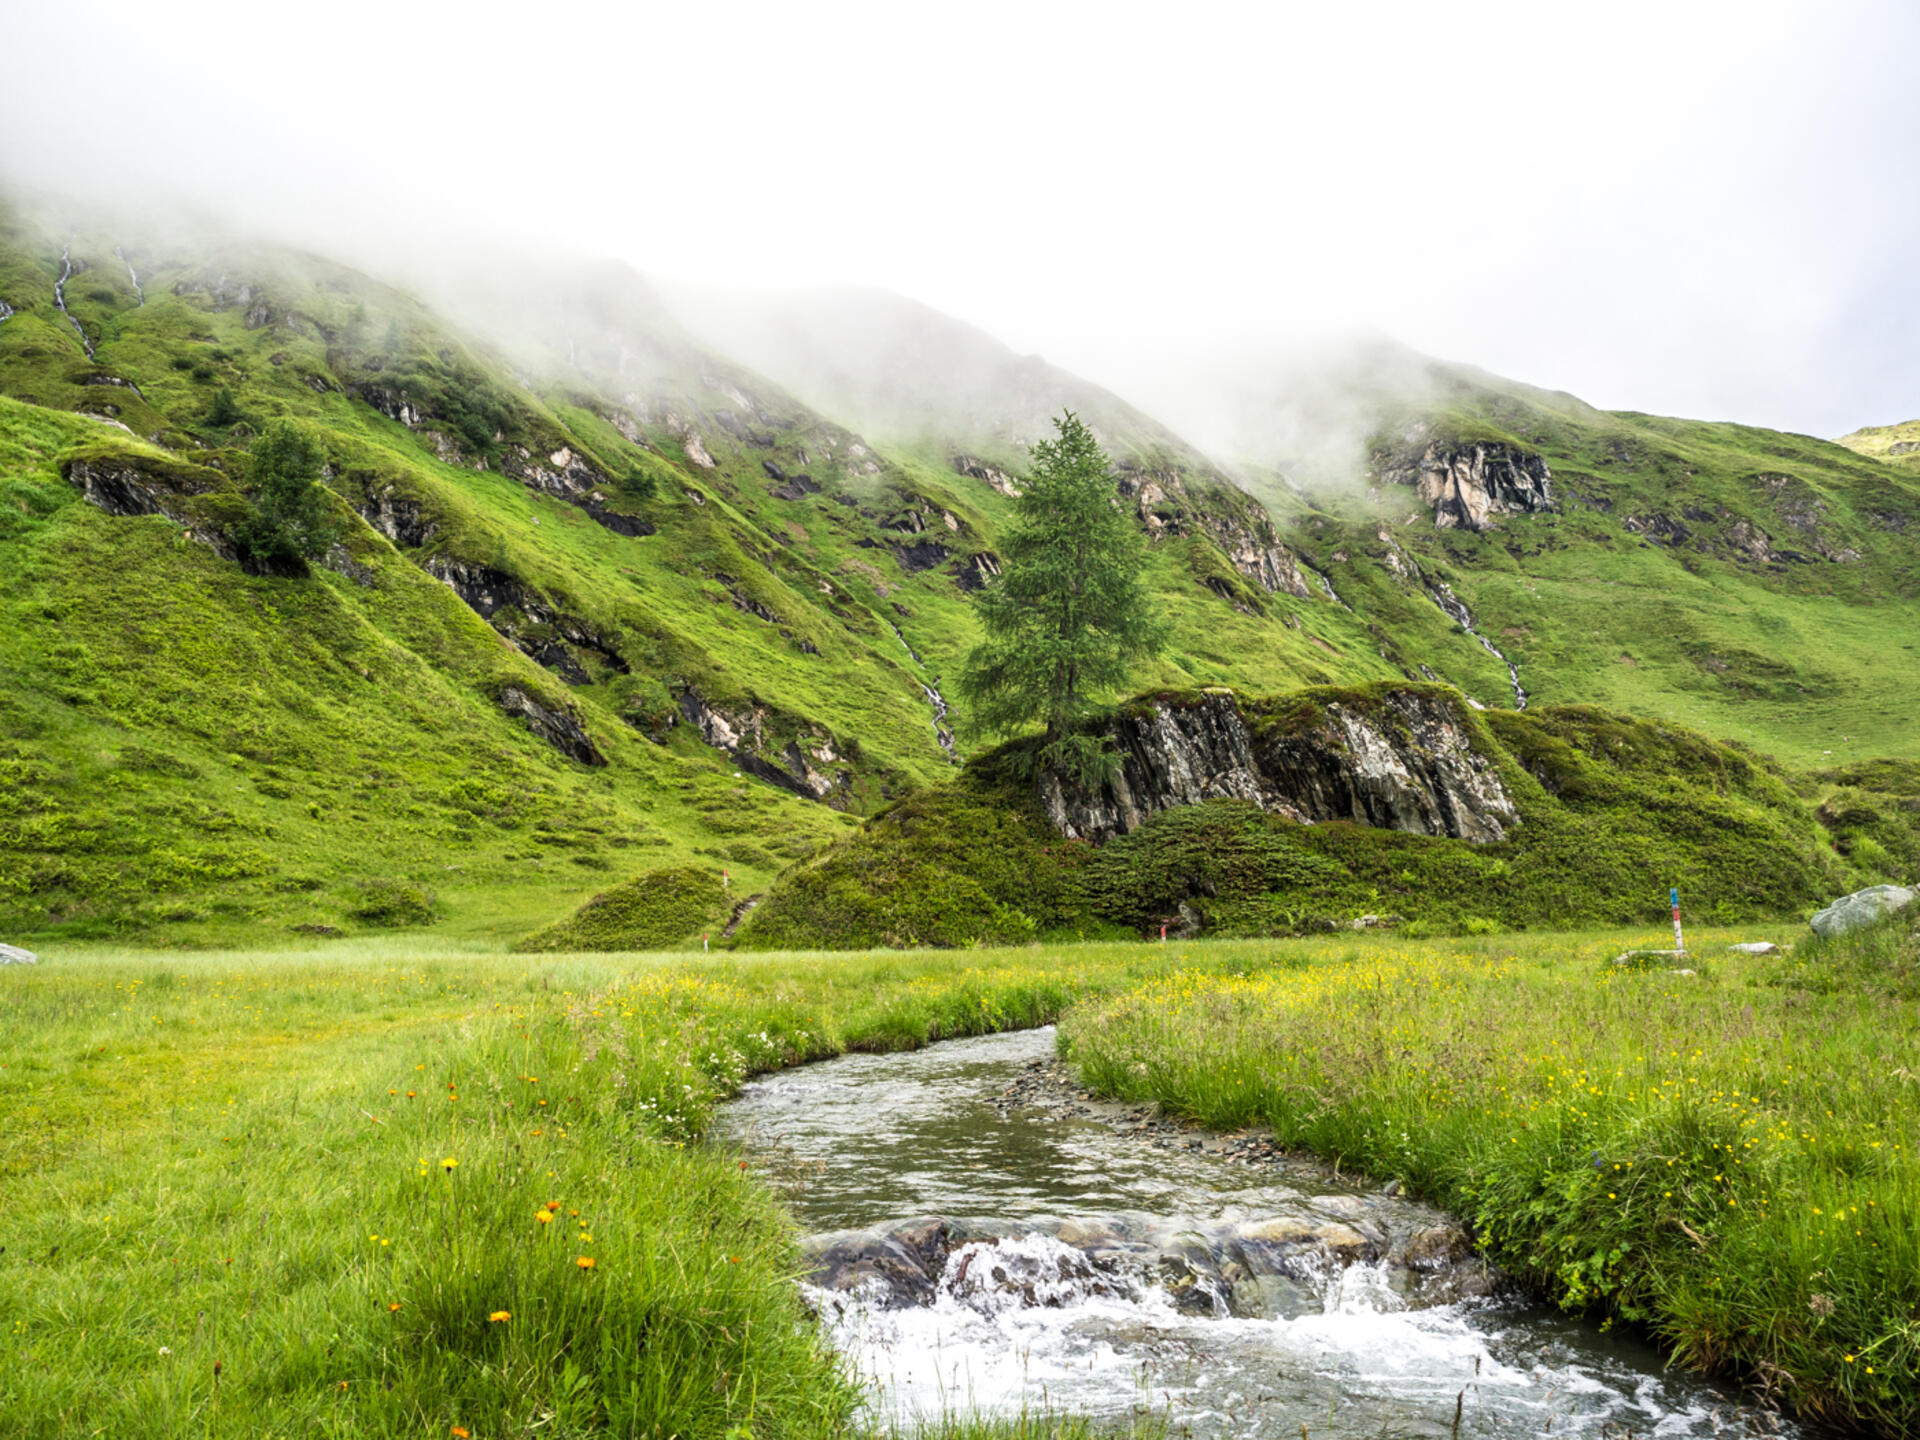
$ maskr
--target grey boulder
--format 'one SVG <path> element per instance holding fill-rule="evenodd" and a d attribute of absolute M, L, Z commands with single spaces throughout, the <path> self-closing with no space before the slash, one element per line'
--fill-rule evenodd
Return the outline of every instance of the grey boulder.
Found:
<path fill-rule="evenodd" d="M 0 943 L 0 965 L 11 964 L 35 964 L 38 958 L 34 952 Z"/>
<path fill-rule="evenodd" d="M 1761 941 L 1736 943 L 1728 946 L 1729 952 L 1760 956 L 1780 954 L 1778 945 L 1771 942 Z"/>
<path fill-rule="evenodd" d="M 1809 924 L 1815 933 L 1824 938 L 1842 935 L 1871 925 L 1911 904 L 1916 892 L 1903 886 L 1879 885 L 1850 894 L 1835 901 L 1812 917 Z"/>

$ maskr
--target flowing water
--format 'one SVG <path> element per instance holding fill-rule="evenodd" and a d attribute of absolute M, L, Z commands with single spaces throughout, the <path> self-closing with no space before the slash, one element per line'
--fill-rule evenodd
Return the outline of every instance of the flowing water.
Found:
<path fill-rule="evenodd" d="M 846 1057 L 756 1081 L 726 1110 L 725 1129 L 787 1183 L 816 1272 L 807 1294 L 839 1346 L 873 1387 L 874 1420 L 907 1422 L 953 1410 L 1165 1415 L 1176 1434 L 1216 1437 L 1450 1437 L 1812 1435 L 1739 1403 L 1734 1391 L 1663 1370 L 1658 1354 L 1634 1339 L 1497 1292 L 1447 1217 L 1385 1191 L 1360 1188 L 1309 1162 L 1236 1163 L 1213 1142 L 1128 1121 L 1117 1110 L 1034 1098 L 1034 1063 L 1053 1056 L 1051 1029 L 948 1042 L 909 1054 Z"/>

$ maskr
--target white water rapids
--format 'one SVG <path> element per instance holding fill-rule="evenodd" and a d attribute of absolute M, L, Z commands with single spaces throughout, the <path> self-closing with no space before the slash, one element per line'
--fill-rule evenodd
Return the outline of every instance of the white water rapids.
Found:
<path fill-rule="evenodd" d="M 1447 1218 L 1388 1192 L 1361 1190 L 1306 1162 L 1267 1167 L 1232 1164 L 1177 1133 L 1125 1134 L 1099 1115 L 1025 1105 L 1007 1093 L 1054 1044 L 1047 1030 L 944 1043 L 913 1054 L 848 1057 L 757 1081 L 729 1109 L 726 1128 L 786 1184 L 817 1271 L 807 1292 L 834 1343 L 870 1385 L 871 1422 L 904 1424 L 954 1411 L 1085 1414 L 1111 1421 L 1149 1412 L 1169 1419 L 1173 1433 L 1207 1437 L 1446 1437 L 1809 1436 L 1814 1433 L 1739 1403 L 1735 1390 L 1666 1372 L 1645 1343 L 1511 1296 L 1473 1298 L 1479 1262 L 1468 1255 L 1436 1270 L 1415 1260 L 1421 1236 L 1443 1233 Z"/>

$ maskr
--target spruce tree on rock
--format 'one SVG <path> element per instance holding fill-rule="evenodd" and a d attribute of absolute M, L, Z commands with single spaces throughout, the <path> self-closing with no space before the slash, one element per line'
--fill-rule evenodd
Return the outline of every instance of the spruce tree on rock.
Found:
<path fill-rule="evenodd" d="M 974 727 L 988 734 L 1008 734 L 1041 723 L 1046 741 L 1035 757 L 1039 767 L 1062 767 L 1089 783 L 1105 776 L 1110 764 L 1100 737 L 1080 733 L 1079 723 L 1096 711 L 1098 699 L 1123 687 L 1135 664 L 1157 653 L 1165 633 L 1141 578 L 1146 545 L 1132 518 L 1117 502 L 1109 462 L 1088 427 L 1069 410 L 1055 420 L 1056 438 L 1034 445 L 1034 464 L 1001 545 L 1002 573 L 979 594 L 976 607 L 986 633 L 965 664 L 960 687 Z"/>

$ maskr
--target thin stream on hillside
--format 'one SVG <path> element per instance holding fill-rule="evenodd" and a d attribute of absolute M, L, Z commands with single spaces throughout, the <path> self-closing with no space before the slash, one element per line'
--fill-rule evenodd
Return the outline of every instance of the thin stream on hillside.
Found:
<path fill-rule="evenodd" d="M 1813 1435 L 1739 1403 L 1735 1391 L 1665 1370 L 1645 1343 L 1499 1292 L 1453 1221 L 1384 1189 L 1358 1188 L 1311 1162 L 1236 1163 L 1189 1133 L 1143 1127 L 1128 1134 L 1083 1104 L 1023 1100 L 1037 1064 L 1054 1053 L 1050 1029 L 943 1043 L 911 1054 L 849 1056 L 756 1081 L 726 1110 L 721 1127 L 786 1184 L 813 1271 L 808 1298 L 870 1389 L 870 1422 L 907 1424 L 951 1410 L 1081 1413 L 1111 1421 L 1146 1412 L 1167 1416 L 1175 1434 L 1214 1437 L 1525 1437 Z"/>
<path fill-rule="evenodd" d="M 1460 626 L 1463 631 L 1479 643 L 1488 653 L 1508 668 L 1516 710 L 1527 709 L 1529 697 L 1521 682 L 1518 666 L 1477 629 L 1472 614 L 1447 583 L 1438 581 L 1429 591 L 1437 606 Z"/>

